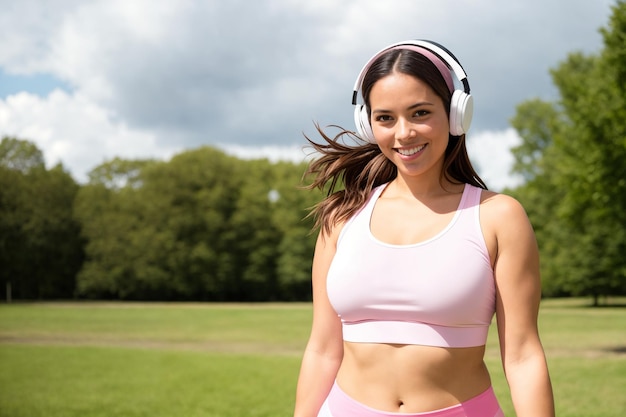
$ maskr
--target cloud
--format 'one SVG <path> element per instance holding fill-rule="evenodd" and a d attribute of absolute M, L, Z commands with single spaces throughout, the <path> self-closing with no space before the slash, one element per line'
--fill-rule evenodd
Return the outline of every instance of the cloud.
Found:
<path fill-rule="evenodd" d="M 136 129 L 129 129 L 125 123 L 116 119 L 110 111 L 97 105 L 79 94 L 71 95 L 56 89 L 45 98 L 27 93 L 21 93 L 8 97 L 5 101 L 0 99 L 0 124 L 3 128 L 3 135 L 32 140 L 43 151 L 48 167 L 61 163 L 72 172 L 75 179 L 81 182 L 86 181 L 88 172 L 100 164 L 117 156 L 129 159 L 154 158 L 165 159 L 180 151 L 182 147 L 157 145 L 155 139 L 155 135 L 149 132 Z"/>
<path fill-rule="evenodd" d="M 431 2 L 416 0 L 357 0 L 304 2 L 297 0 L 224 1 L 78 0 L 0 0 L 0 40 L 0 68 L 9 75 L 47 74 L 64 82 L 66 89 L 43 97 L 21 93 L 1 98 L 0 135 L 13 134 L 36 141 L 51 161 L 61 160 L 79 177 L 109 156 L 167 157 L 175 151 L 207 144 L 246 149 L 293 149 L 302 144 L 302 132 L 314 134 L 314 122 L 352 127 L 351 91 L 357 72 L 374 51 L 401 39 L 420 37 L 439 41 L 453 50 L 468 72 L 476 105 L 472 132 L 506 132 L 517 103 L 532 97 L 555 98 L 547 70 L 574 50 L 595 51 L 601 46 L 597 28 L 605 23 L 613 0 L 571 0 L 564 10 L 561 0 L 534 0 L 506 2 L 479 0 L 467 5 L 454 0 Z"/>
<path fill-rule="evenodd" d="M 152 158 L 166 160 L 185 149 L 181 146 L 165 146 L 157 144 L 153 133 L 129 128 L 106 109 L 98 106 L 79 95 L 72 95 L 60 90 L 55 90 L 45 98 L 26 93 L 9 96 L 6 101 L 0 100 L 0 124 L 8 135 L 33 141 L 42 149 L 49 167 L 61 163 L 71 170 L 77 180 L 84 183 L 87 179 L 87 173 L 98 165 L 117 156 L 127 159 Z M 519 185 L 521 178 L 509 174 L 513 161 L 510 149 L 522 141 L 514 130 L 510 128 L 502 131 L 482 131 L 468 136 L 468 152 L 478 173 L 491 189 L 499 191 L 508 186 Z M 286 145 L 269 144 L 245 145 L 222 143 L 214 144 L 227 153 L 242 159 L 266 158 L 271 161 L 289 161 L 297 163 L 307 160 L 308 154 L 303 140 L 300 144 Z"/>
<path fill-rule="evenodd" d="M 225 152 L 241 159 L 267 159 L 272 162 L 286 161 L 288 162 L 299 163 L 308 160 L 309 154 L 305 147 L 296 145 L 290 146 L 280 146 L 272 145 L 252 146 L 230 145 L 223 145 L 219 147 Z"/>
<path fill-rule="evenodd" d="M 514 187 L 522 183 L 522 177 L 511 172 L 513 166 L 514 160 L 510 150 L 521 143 L 521 139 L 517 133 L 512 127 L 501 131 L 482 131 L 475 134 L 468 134 L 467 144 L 468 154 L 476 171 L 490 189 L 497 191 L 501 191 L 507 187 Z"/>

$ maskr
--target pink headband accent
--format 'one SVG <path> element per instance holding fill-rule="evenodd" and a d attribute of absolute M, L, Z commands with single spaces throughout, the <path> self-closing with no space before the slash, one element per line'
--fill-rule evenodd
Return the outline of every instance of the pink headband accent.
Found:
<path fill-rule="evenodd" d="M 391 50 L 401 49 L 405 49 L 414 51 L 425 57 L 435 65 L 443 77 L 451 93 L 453 93 L 455 90 L 450 68 L 444 63 L 444 61 L 435 54 L 424 47 L 416 45 L 403 43 L 398 45 L 392 46 L 382 50 L 372 57 L 362 69 L 358 76 L 354 87 L 352 101 L 353 106 L 357 104 L 357 98 L 361 84 L 366 73 L 369 69 L 374 61 L 384 54 Z M 462 69 L 459 65 L 459 71 L 463 73 Z"/>
<path fill-rule="evenodd" d="M 384 53 L 391 50 L 402 49 L 406 49 L 414 51 L 425 57 L 430 61 L 436 66 L 443 77 L 451 93 L 455 92 L 454 91 L 454 86 L 453 81 L 450 70 L 446 64 L 436 55 L 427 49 L 415 45 L 405 44 L 390 48 L 382 52 Z M 373 62 L 373 58 L 370 62 Z M 375 59 L 379 57 L 377 56 Z"/>

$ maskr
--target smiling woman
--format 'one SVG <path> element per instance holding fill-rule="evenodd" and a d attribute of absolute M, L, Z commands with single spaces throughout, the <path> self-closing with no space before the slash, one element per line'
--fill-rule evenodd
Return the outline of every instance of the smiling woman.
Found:
<path fill-rule="evenodd" d="M 489 326 L 495 314 L 503 363 L 517 417 L 554 417 L 554 407 L 550 380 L 537 325 L 540 290 L 538 253 L 532 228 L 521 205 L 510 197 L 489 191 L 468 160 L 465 138 L 473 115 L 473 102 L 465 70 L 448 49 L 431 41 L 411 40 L 393 44 L 374 55 L 361 70 L 353 92 L 357 133 L 344 130 L 333 139 L 320 130 L 324 142 L 308 141 L 321 156 L 311 163 L 308 173 L 315 175 L 311 186 L 328 191 L 327 197 L 313 209 L 320 231 L 313 259 L 312 278 L 314 313 L 309 341 L 302 360 L 294 417 L 388 417 L 392 416 L 503 417 L 484 358 Z M 357 139 L 353 147 L 340 140 L 345 136 Z M 364 104 L 356 103 L 360 91 Z M 340 181 L 344 189 L 335 190 Z"/>
<path fill-rule="evenodd" d="M 438 170 L 430 170 L 438 175 L 443 169 L 445 151 L 448 145 L 449 124 L 447 111 L 442 99 L 424 82 L 412 76 L 401 73 L 397 73 L 382 79 L 371 88 L 370 101 L 375 104 L 371 111 L 372 129 L 382 153 L 405 175 L 417 175 L 435 165 L 439 165 Z"/>

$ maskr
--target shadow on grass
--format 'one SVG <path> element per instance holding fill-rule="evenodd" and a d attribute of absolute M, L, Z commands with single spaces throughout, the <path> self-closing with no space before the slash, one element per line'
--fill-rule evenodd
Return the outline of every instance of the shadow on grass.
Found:
<path fill-rule="evenodd" d="M 626 303 L 609 303 L 607 304 L 600 304 L 596 305 L 590 304 L 583 307 L 592 308 L 626 308 Z"/>
<path fill-rule="evenodd" d="M 591 309 L 614 308 L 626 308 L 626 296 L 609 296 L 607 297 L 600 297 L 596 300 L 591 297 L 566 297 L 542 298 L 542 308 L 587 308 Z"/>
<path fill-rule="evenodd" d="M 609 353 L 621 355 L 626 355 L 626 345 L 617 345 L 619 346 L 614 346 L 608 347 L 603 349 L 604 351 Z"/>

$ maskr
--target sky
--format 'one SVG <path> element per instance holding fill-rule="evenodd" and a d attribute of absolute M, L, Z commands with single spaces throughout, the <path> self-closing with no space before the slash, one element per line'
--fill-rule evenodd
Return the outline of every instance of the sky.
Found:
<path fill-rule="evenodd" d="M 263 157 L 299 161 L 306 156 L 304 134 L 316 137 L 315 123 L 353 128 L 352 87 L 361 68 L 372 55 L 389 44 L 408 39 L 431 39 L 448 47 L 460 61 L 467 74 L 475 104 L 474 119 L 467 138 L 470 158 L 489 187 L 497 190 L 520 183 L 509 171 L 513 160 L 509 150 L 521 140 L 509 124 L 517 105 L 528 99 L 556 100 L 558 96 L 549 73 L 572 52 L 596 53 L 603 47 L 599 28 L 607 25 L 614 0 L 473 0 L 314 0 L 0 0 L 0 135 L 32 141 L 43 151 L 48 167 L 61 162 L 77 181 L 85 182 L 89 171 L 116 156 L 126 159 L 153 158 L 167 160 L 177 153 L 209 144 L 241 158 Z"/>

